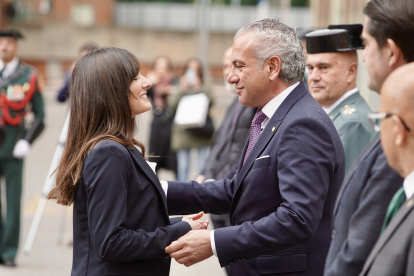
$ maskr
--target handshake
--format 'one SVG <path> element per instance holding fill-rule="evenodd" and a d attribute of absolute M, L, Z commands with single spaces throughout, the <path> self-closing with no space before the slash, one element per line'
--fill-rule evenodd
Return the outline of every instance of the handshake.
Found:
<path fill-rule="evenodd" d="M 165 248 L 165 252 L 167 253 L 179 263 L 183 264 L 187 267 L 202 261 L 212 256 L 213 254 L 210 238 L 210 231 L 207 231 L 208 221 L 200 221 L 199 219 L 203 216 L 203 212 L 200 213 L 183 217 L 182 221 L 185 221 L 189 223 L 192 229 L 191 231 L 177 240 L 173 242 Z"/>

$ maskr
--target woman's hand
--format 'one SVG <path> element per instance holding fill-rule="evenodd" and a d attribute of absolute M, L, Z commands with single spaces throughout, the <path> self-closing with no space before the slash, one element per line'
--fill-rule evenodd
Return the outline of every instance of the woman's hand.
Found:
<path fill-rule="evenodd" d="M 194 230 L 203 230 L 207 229 L 209 222 L 208 220 L 203 221 L 199 221 L 199 220 L 204 214 L 205 213 L 201 212 L 200 213 L 192 215 L 184 216 L 182 219 L 182 221 L 189 223 L 193 231 Z"/>

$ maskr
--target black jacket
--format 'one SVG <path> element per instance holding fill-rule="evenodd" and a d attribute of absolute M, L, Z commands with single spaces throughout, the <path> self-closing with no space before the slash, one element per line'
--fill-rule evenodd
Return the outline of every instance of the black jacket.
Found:
<path fill-rule="evenodd" d="M 164 251 L 165 247 L 192 229 L 187 222 L 178 222 L 171 227 L 166 205 L 166 198 L 158 179 L 136 148 L 130 149 L 110 140 L 102 142 L 86 156 L 84 164 L 81 179 L 76 188 L 74 203 L 73 232 L 74 240 L 72 275 L 168 275 L 170 268 L 170 259 Z"/>

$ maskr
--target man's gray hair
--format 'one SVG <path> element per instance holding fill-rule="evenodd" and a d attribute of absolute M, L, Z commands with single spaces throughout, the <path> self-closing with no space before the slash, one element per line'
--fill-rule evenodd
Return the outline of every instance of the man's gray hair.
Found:
<path fill-rule="evenodd" d="M 268 18 L 258 20 L 240 29 L 235 36 L 235 40 L 239 37 L 249 32 L 254 32 L 254 43 L 252 49 L 252 54 L 258 59 L 260 68 L 261 68 L 266 60 L 273 56 L 277 56 L 281 59 L 280 79 L 284 80 L 287 84 L 292 84 L 298 81 L 302 81 L 304 77 L 306 62 L 301 43 L 296 34 L 296 30 L 286 24 L 282 23 L 280 19 Z"/>

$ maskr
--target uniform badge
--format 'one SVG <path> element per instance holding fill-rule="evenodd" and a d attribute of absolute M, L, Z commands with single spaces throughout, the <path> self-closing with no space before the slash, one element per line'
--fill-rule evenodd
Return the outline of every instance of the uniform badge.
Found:
<path fill-rule="evenodd" d="M 355 112 L 357 110 L 354 108 L 349 107 L 343 111 L 343 114 L 348 115 L 349 115 Z"/>
<path fill-rule="evenodd" d="M 6 90 L 7 96 L 8 99 L 17 102 L 23 100 L 26 94 L 30 87 L 30 85 L 29 83 L 25 83 L 22 85 L 17 84 L 13 85 L 9 85 Z"/>

